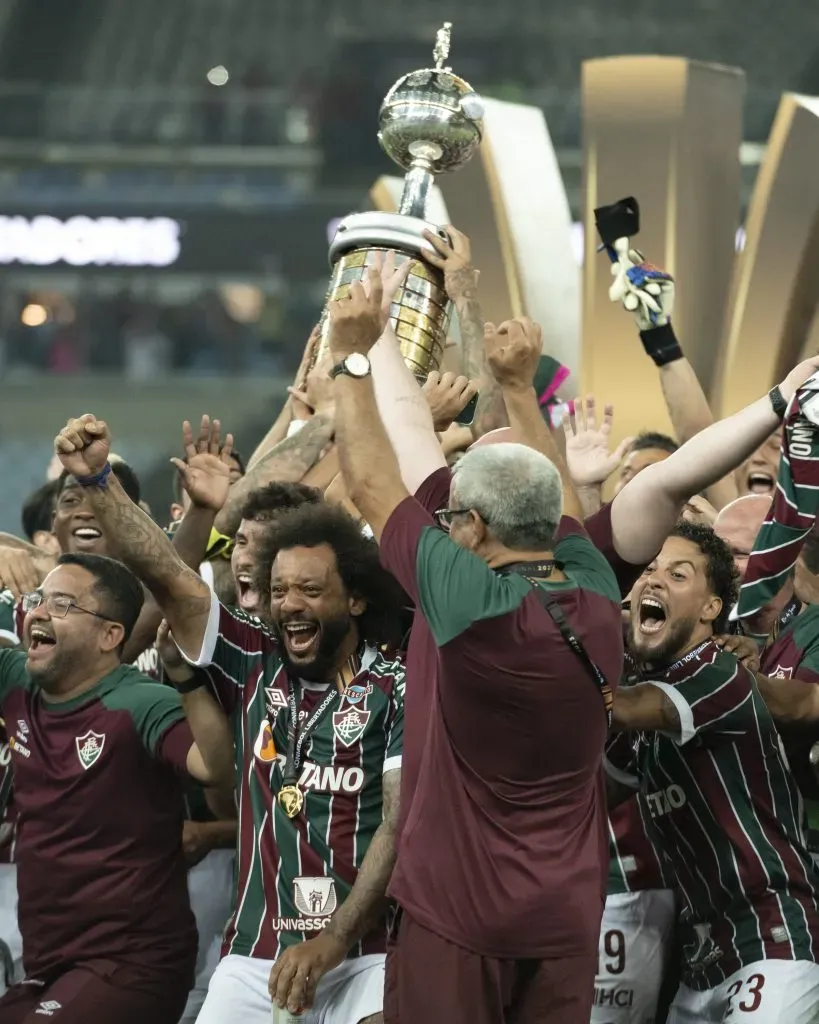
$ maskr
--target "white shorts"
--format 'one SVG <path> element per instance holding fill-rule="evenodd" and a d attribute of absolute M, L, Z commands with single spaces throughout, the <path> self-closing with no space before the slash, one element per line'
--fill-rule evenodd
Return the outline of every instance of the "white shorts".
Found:
<path fill-rule="evenodd" d="M 0 994 L 6 991 L 7 975 L 9 983 L 15 983 L 23 980 L 22 951 L 22 938 L 19 931 L 17 913 L 17 868 L 15 864 L 0 864 Z"/>
<path fill-rule="evenodd" d="M 674 892 L 667 890 L 648 890 L 638 892 L 609 895 L 606 900 L 601 926 L 598 966 L 591 1020 L 592 1024 L 653 1024 L 660 990 L 671 947 L 676 916 Z"/>
<path fill-rule="evenodd" d="M 720 1024 L 724 1021 L 754 1024 L 817 1024 L 819 1020 L 819 964 L 805 961 L 765 960 L 743 967 L 718 986 L 704 991 L 695 991 L 681 983 L 670 1009 L 667 1024 Z"/>
<path fill-rule="evenodd" d="M 188 872 L 188 886 L 191 905 L 196 921 L 198 936 L 198 951 L 194 986 L 191 991 L 180 1024 L 194 1024 L 205 1000 L 210 980 L 219 962 L 224 928 L 231 914 L 234 900 L 234 882 L 233 877 L 235 854 L 233 850 L 220 849 L 211 851 Z"/>
<path fill-rule="evenodd" d="M 206 999 L 196 1024 L 225 1024 L 229 1021 L 239 1021 L 243 1024 L 271 1024 L 272 1005 L 268 990 L 268 980 L 275 961 L 233 955 L 228 955 L 221 962 L 212 976 Z M 313 1008 L 304 1015 L 304 1024 L 355 1024 L 367 1017 L 382 1011 L 386 956 L 382 954 L 349 959 L 325 975 L 319 982 Z"/>

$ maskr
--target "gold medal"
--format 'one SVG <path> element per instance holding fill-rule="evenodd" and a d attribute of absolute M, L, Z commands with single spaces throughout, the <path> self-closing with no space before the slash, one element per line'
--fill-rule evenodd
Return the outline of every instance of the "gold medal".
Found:
<path fill-rule="evenodd" d="M 302 810 L 304 802 L 304 797 L 297 785 L 286 785 L 281 788 L 278 794 L 278 802 L 287 816 L 292 819 L 296 817 Z"/>

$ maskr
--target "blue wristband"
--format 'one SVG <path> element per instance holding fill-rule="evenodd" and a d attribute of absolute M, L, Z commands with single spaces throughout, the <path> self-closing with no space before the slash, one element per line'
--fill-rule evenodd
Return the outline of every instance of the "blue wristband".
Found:
<path fill-rule="evenodd" d="M 109 461 L 103 467 L 97 474 L 87 477 L 76 476 L 75 478 L 78 484 L 83 487 L 92 487 L 105 488 L 107 484 L 107 479 L 112 471 L 112 467 Z"/>

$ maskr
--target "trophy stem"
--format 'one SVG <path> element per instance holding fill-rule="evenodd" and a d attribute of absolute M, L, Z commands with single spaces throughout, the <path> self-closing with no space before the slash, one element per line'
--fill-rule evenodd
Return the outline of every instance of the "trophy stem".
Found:
<path fill-rule="evenodd" d="M 405 174 L 404 185 L 398 212 L 399 214 L 424 219 L 428 195 L 432 187 L 434 180 L 432 173 L 426 168 L 422 166 L 414 166 Z"/>

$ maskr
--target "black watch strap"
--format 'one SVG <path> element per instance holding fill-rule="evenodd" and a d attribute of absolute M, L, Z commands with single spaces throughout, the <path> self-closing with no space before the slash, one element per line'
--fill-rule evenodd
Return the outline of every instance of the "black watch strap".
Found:
<path fill-rule="evenodd" d="M 784 418 L 788 404 L 782 394 L 778 384 L 769 391 L 768 395 L 773 411 L 781 422 Z"/>
<path fill-rule="evenodd" d="M 334 379 L 342 374 L 347 372 L 345 360 L 342 361 L 336 364 L 329 372 L 329 378 Z"/>

